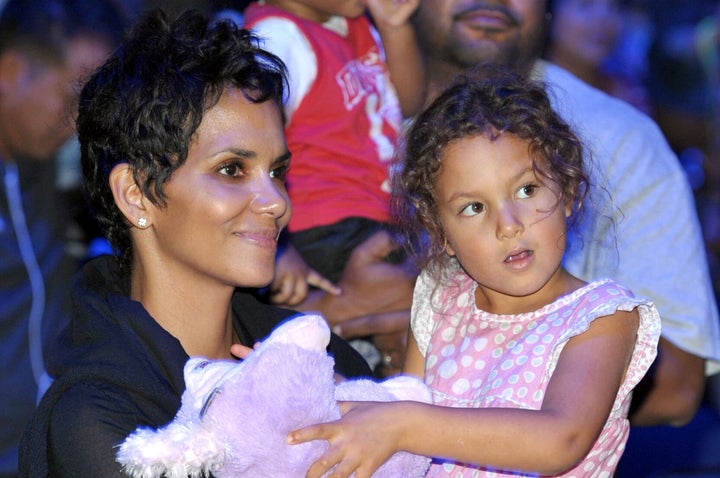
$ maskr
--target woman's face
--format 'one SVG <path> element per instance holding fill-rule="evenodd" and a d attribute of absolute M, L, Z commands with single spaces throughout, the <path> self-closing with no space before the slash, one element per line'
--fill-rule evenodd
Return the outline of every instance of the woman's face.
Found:
<path fill-rule="evenodd" d="M 278 235 L 290 220 L 291 208 L 284 182 L 290 156 L 285 141 L 280 110 L 274 102 L 268 101 L 258 104 L 248 101 L 239 89 L 230 88 L 225 90 L 217 104 L 206 112 L 190 146 L 186 162 L 174 172 L 170 180 L 165 185 L 166 207 L 152 207 L 152 231 L 154 235 L 154 253 L 159 255 L 164 269 L 175 278 L 189 280 L 198 285 L 214 282 L 234 287 L 263 287 L 273 279 Z"/>

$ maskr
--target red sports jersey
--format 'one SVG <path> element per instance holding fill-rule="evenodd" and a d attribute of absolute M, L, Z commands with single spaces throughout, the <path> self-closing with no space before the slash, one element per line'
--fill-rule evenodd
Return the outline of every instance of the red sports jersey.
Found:
<path fill-rule="evenodd" d="M 260 21 L 274 16 L 292 21 L 306 37 L 317 58 L 317 77 L 294 112 L 286 129 L 287 143 L 292 154 L 291 167 L 288 177 L 288 188 L 293 207 L 293 214 L 289 227 L 291 232 L 334 223 L 349 217 L 363 217 L 384 222 L 389 219 L 389 170 L 397 144 L 402 118 L 400 107 L 378 44 L 373 36 L 370 23 L 365 16 L 347 20 L 348 33 L 344 37 L 319 23 L 302 19 L 271 6 L 252 4 L 245 11 L 246 27 L 251 28 Z"/>

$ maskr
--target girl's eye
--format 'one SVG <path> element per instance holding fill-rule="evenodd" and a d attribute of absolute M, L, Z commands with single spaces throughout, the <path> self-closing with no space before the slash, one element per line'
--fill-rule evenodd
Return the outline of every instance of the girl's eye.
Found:
<path fill-rule="evenodd" d="M 485 208 L 484 204 L 478 202 L 474 202 L 469 204 L 463 208 L 460 212 L 461 215 L 466 216 L 474 216 L 483 212 Z"/>
<path fill-rule="evenodd" d="M 277 179 L 283 181 L 285 180 L 287 173 L 289 169 L 289 164 L 285 163 L 276 167 L 271 170 L 270 174 L 273 179 Z"/>
<path fill-rule="evenodd" d="M 239 163 L 235 162 L 231 162 L 223 165 L 219 168 L 218 172 L 222 175 L 230 176 L 235 177 L 240 175 L 242 171 L 242 167 Z"/>
<path fill-rule="evenodd" d="M 538 185 L 534 184 L 527 184 L 525 185 L 524 185 L 519 189 L 517 194 L 519 198 L 523 199 L 532 197 L 536 192 L 539 187 Z"/>

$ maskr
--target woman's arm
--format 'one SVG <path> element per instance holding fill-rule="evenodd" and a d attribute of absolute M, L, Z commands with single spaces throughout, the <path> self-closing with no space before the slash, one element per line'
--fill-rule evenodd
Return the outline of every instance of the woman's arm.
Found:
<path fill-rule="evenodd" d="M 541 474 L 555 474 L 566 470 L 578 462 L 592 447 L 607 419 L 633 352 L 639 320 L 637 312 L 622 312 L 594 320 L 587 332 L 571 339 L 564 348 L 547 389 L 541 410 L 492 408 L 484 409 L 449 408 L 412 402 L 374 403 L 343 403 L 343 418 L 335 422 L 317 425 L 291 433 L 289 438 L 293 444 L 321 438 L 330 441 L 330 449 L 310 468 L 307 477 L 318 477 L 337 464 L 333 476 L 348 476 L 354 471 L 357 478 L 368 477 L 395 452 L 403 450 L 422 455 L 444 458 L 496 468 L 537 472 Z"/>
<path fill-rule="evenodd" d="M 48 435 L 48 460 L 50 476 L 57 478 L 73 478 L 82 476 L 104 478 L 127 478 L 126 474 L 122 472 L 121 465 L 115 461 L 116 447 L 137 427 L 139 418 L 136 408 L 130 404 L 127 396 L 109 386 L 81 383 L 71 387 L 61 395 L 52 411 Z"/>

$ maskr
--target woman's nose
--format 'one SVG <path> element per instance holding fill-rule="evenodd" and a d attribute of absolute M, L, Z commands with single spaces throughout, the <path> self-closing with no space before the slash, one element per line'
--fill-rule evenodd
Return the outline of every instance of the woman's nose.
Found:
<path fill-rule="evenodd" d="M 287 215 L 291 212 L 290 202 L 284 185 L 281 185 L 272 179 L 268 178 L 259 185 L 252 202 L 253 208 L 258 212 L 264 214 L 269 214 L 275 217 L 280 217 Z"/>

